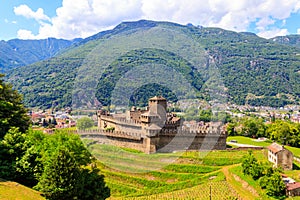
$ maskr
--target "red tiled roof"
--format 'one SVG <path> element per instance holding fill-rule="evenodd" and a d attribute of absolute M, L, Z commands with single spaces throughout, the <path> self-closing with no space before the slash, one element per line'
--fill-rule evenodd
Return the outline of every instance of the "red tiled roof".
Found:
<path fill-rule="evenodd" d="M 268 149 L 270 150 L 274 153 L 276 153 L 284 149 L 283 148 L 281 145 L 280 145 L 276 143 L 272 143 L 269 147 L 268 145 Z"/>
<path fill-rule="evenodd" d="M 287 187 L 287 190 L 290 190 L 288 191 L 300 188 L 300 183 L 299 182 L 295 182 L 293 183 L 288 183 L 286 187 Z"/>

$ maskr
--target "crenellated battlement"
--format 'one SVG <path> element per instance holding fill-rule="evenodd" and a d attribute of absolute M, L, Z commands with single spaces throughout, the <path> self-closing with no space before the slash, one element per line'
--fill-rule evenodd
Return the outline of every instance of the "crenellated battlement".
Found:
<path fill-rule="evenodd" d="M 131 133 L 119 131 L 103 130 L 98 129 L 96 130 L 81 130 L 77 131 L 77 133 L 84 137 L 87 136 L 91 137 L 104 136 L 113 137 L 124 138 L 136 140 L 141 140 L 142 136 L 140 133 L 135 133 L 133 132 Z"/>
<path fill-rule="evenodd" d="M 107 121 L 115 124 L 124 124 L 128 125 L 141 126 L 142 123 L 140 121 L 129 119 L 127 119 L 123 117 L 115 117 L 112 115 L 101 115 L 99 116 L 101 120 Z"/>
<path fill-rule="evenodd" d="M 219 131 L 209 129 L 207 130 L 181 130 L 183 129 L 176 130 L 162 129 L 159 133 L 159 135 L 173 135 L 191 136 L 197 136 L 197 137 L 201 136 L 205 137 L 206 136 L 219 136 L 226 135 L 226 133 L 227 132 L 218 130 Z"/>
<path fill-rule="evenodd" d="M 83 131 L 77 131 L 83 137 L 95 138 L 104 143 L 108 142 L 118 146 L 133 148 L 140 150 L 147 153 L 153 153 L 173 142 L 172 147 L 167 151 L 178 150 L 183 150 L 183 144 L 191 142 L 189 149 L 197 150 L 208 144 L 209 144 L 216 149 L 225 149 L 227 134 L 222 123 L 181 122 L 183 121 L 173 113 L 167 113 L 167 102 L 165 98 L 161 97 L 154 97 L 149 99 L 149 105 L 145 110 L 137 109 L 134 107 L 129 111 L 122 113 L 112 114 L 107 111 L 101 110 L 97 111 L 98 121 L 98 126 L 99 130 Z M 207 136 L 209 140 L 204 140 Z M 108 131 L 112 129 L 115 131 Z M 184 125 L 181 123 L 187 123 Z"/>

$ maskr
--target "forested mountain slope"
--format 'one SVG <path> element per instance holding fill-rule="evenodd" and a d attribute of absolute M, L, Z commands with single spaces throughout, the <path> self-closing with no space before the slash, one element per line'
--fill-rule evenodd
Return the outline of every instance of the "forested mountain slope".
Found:
<path fill-rule="evenodd" d="M 82 39 L 76 39 L 71 41 L 67 40 L 58 39 L 52 38 L 40 40 L 26 40 L 14 39 L 7 41 L 0 41 L 0 72 L 2 72 L 12 68 L 28 65 L 38 61 L 44 60 L 48 58 L 52 57 L 62 50 L 68 47 L 76 42 L 78 42 Z"/>
<path fill-rule="evenodd" d="M 9 80 L 24 96 L 25 104 L 30 107 L 62 107 L 75 105 L 81 107 L 85 105 L 97 107 L 100 101 L 103 105 L 109 104 L 115 88 L 125 75 L 130 80 L 123 84 L 124 88 L 130 87 L 134 89 L 131 99 L 134 103 L 144 101 L 148 96 L 160 94 L 175 100 L 174 93 L 171 86 L 147 83 L 143 86 L 136 83 L 137 77 L 130 77 L 144 72 L 150 74 L 153 67 L 160 67 L 170 70 L 176 70 L 196 90 L 199 97 L 210 101 L 210 94 L 207 89 L 217 83 L 210 76 L 218 76 L 220 82 L 224 84 L 221 88 L 226 92 L 226 101 L 238 104 L 265 105 L 277 107 L 289 104 L 299 104 L 300 86 L 300 49 L 289 45 L 278 44 L 272 40 L 263 39 L 251 33 L 239 33 L 216 28 L 207 28 L 181 25 L 167 22 L 158 22 L 142 20 L 135 22 L 126 22 L 122 23 L 112 30 L 102 32 L 76 43 L 62 54 L 54 58 L 10 71 L 7 76 Z M 143 71 L 133 75 L 129 73 L 137 69 L 137 66 L 143 66 Z M 164 80 L 168 82 L 174 84 L 175 80 Z"/>
<path fill-rule="evenodd" d="M 274 38 L 270 39 L 271 40 L 280 44 L 288 45 L 293 46 L 300 48 L 300 35 L 289 35 L 285 36 L 278 36 Z"/>

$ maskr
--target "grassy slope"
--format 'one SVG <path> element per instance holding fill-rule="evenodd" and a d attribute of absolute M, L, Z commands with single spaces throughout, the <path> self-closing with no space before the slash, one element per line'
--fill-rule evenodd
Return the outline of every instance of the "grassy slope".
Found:
<path fill-rule="evenodd" d="M 229 171 L 230 169 L 238 165 L 234 165 L 230 166 L 227 166 L 222 168 L 222 170 L 225 176 L 226 176 L 226 180 L 234 189 L 241 197 L 241 198 L 245 200 L 250 200 L 255 199 L 259 196 L 257 194 L 250 191 L 246 189 L 242 182 L 237 180 L 233 175 L 231 171 Z"/>
<path fill-rule="evenodd" d="M 36 191 L 24 186 L 19 184 L 15 182 L 5 181 L 0 179 L 0 199 L 3 200 L 42 200 L 46 199 L 42 197 L 39 192 Z"/>
<path fill-rule="evenodd" d="M 258 146 L 266 147 L 270 145 L 272 143 L 269 141 L 263 141 L 259 142 L 255 141 L 251 138 L 246 137 L 242 136 L 230 136 L 226 139 L 228 140 L 226 141 L 235 140 L 239 143 L 242 144 L 246 144 Z M 285 146 L 288 149 L 295 155 L 293 156 L 300 157 L 300 148 Z"/>
<path fill-rule="evenodd" d="M 179 153 L 167 154 L 154 154 L 148 155 L 140 153 L 130 154 L 125 155 L 123 151 L 118 150 L 114 147 L 103 145 L 93 144 L 88 147 L 99 160 L 104 162 L 113 161 L 116 163 L 112 165 L 100 165 L 101 170 L 106 177 L 106 181 L 111 190 L 112 195 L 109 199 L 167 199 L 171 198 L 176 199 L 209 199 L 209 178 L 215 176 L 211 182 L 214 199 L 224 199 L 224 195 L 229 196 L 242 197 L 245 191 L 241 184 L 233 187 L 232 186 L 233 181 L 230 182 L 223 170 L 224 168 L 238 165 L 243 157 L 248 151 L 222 151 L 200 152 L 185 152 L 180 155 Z M 163 161 L 168 158 L 179 156 L 171 165 L 165 166 L 155 171 L 135 173 L 133 171 L 141 162 L 155 164 L 158 160 Z M 253 152 L 258 160 L 266 160 L 266 150 L 259 150 Z M 119 152 L 115 155 L 113 152 Z M 127 172 L 122 171 L 127 169 Z"/>
<path fill-rule="evenodd" d="M 99 163 L 99 167 L 104 175 L 108 186 L 111 188 L 111 200 L 118 199 L 167 199 L 171 198 L 176 199 L 209 199 L 209 189 L 211 184 L 214 199 L 223 199 L 224 195 L 239 197 L 245 199 L 266 199 L 266 197 L 256 183 L 250 180 L 240 172 L 240 164 L 243 157 L 248 151 L 221 151 L 199 152 L 190 152 L 167 154 L 154 154 L 148 155 L 146 154 L 121 150 L 116 147 L 94 144 L 87 146 L 100 161 L 116 161 L 115 164 L 110 166 Z M 13 182 L 0 182 L 0 199 L 8 200 L 13 199 L 29 200 L 30 199 L 44 199 L 35 191 Z M 142 162 L 154 165 L 167 159 L 177 157 L 170 165 L 165 165 L 160 169 L 146 172 L 140 171 L 134 171 Z M 266 150 L 257 150 L 253 152 L 256 158 L 261 161 L 266 161 Z M 299 177 L 299 171 L 292 172 L 298 181 Z M 233 174 L 240 176 L 240 181 L 235 178 Z M 216 177 L 212 180 L 209 180 L 210 177 Z M 125 155 L 123 151 L 128 152 Z"/>
<path fill-rule="evenodd" d="M 242 136 L 230 136 L 226 139 L 228 140 L 226 141 L 235 140 L 238 142 L 236 143 L 242 144 L 246 144 L 258 146 L 266 147 L 270 145 L 272 143 L 268 141 L 255 141 L 254 139 Z"/>

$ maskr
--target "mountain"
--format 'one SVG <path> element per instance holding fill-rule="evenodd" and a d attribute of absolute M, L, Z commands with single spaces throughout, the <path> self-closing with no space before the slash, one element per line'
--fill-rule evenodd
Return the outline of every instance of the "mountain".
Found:
<path fill-rule="evenodd" d="M 77 39 L 70 41 L 61 39 L 49 38 L 48 39 L 38 40 L 25 40 L 15 39 L 7 41 L 0 41 L 0 73 L 9 69 L 28 65 L 38 61 L 44 60 L 54 56 L 60 51 L 70 46 L 75 43 L 80 41 L 82 39 Z"/>
<path fill-rule="evenodd" d="M 143 105 L 148 96 L 161 95 L 174 100 L 190 96 L 194 96 L 212 102 L 216 100 L 223 102 L 229 102 L 241 105 L 247 104 L 261 106 L 261 105 L 279 107 L 288 104 L 298 104 L 300 92 L 300 48 L 289 45 L 279 44 L 275 41 L 261 38 L 252 33 L 239 33 L 218 28 L 212 28 L 196 27 L 190 24 L 186 26 L 168 22 L 159 22 L 143 20 L 134 22 L 124 22 L 111 30 L 98 33 L 75 44 L 66 49 L 59 55 L 53 58 L 9 71 L 7 75 L 8 80 L 24 95 L 24 101 L 27 106 L 44 108 L 73 106 L 80 107 L 95 107 L 101 105 L 122 104 L 129 99 L 130 103 Z"/>
<path fill-rule="evenodd" d="M 280 44 L 288 45 L 300 48 L 300 37 L 299 33 L 298 35 L 294 34 L 296 35 L 279 36 L 276 37 L 271 39 L 273 41 Z"/>

